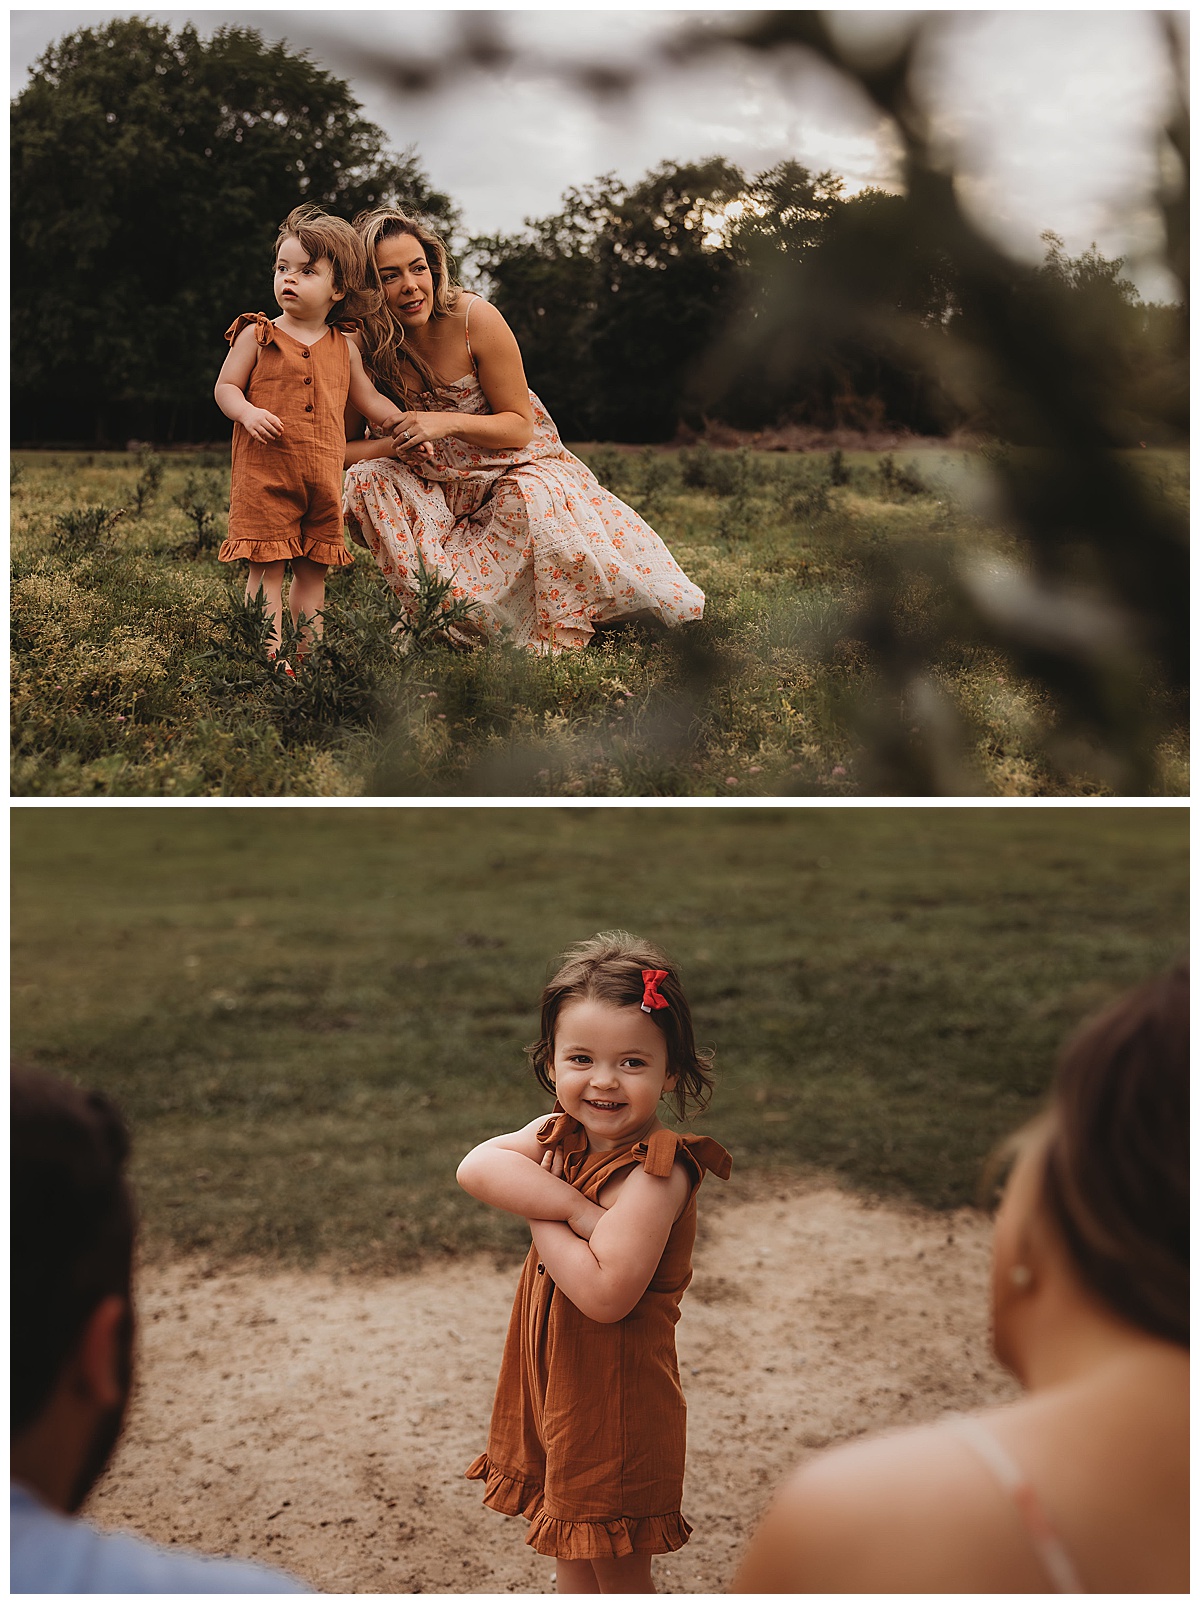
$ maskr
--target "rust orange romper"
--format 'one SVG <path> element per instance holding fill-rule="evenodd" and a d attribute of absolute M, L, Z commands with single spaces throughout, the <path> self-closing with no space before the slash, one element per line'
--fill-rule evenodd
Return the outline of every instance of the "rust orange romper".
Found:
<path fill-rule="evenodd" d="M 240 423 L 234 423 L 228 534 L 218 553 L 220 561 L 248 560 L 261 564 L 301 556 L 334 568 L 354 562 L 343 541 L 341 499 L 345 445 L 344 414 L 350 383 L 350 358 L 345 336 L 333 326 L 317 343 L 307 346 L 276 327 L 265 313 L 239 315 L 225 335 L 231 344 L 245 326 L 255 324 L 259 355 L 245 392 L 252 404 L 274 413 L 284 426 L 283 437 L 265 444 L 254 439 Z"/>
<path fill-rule="evenodd" d="M 540 1553 L 563 1559 L 600 1559 L 671 1552 L 686 1543 L 691 1530 L 681 1511 L 685 1448 L 686 1404 L 679 1380 L 674 1337 L 682 1296 L 692 1277 L 691 1257 L 696 1231 L 696 1193 L 706 1169 L 726 1179 L 732 1166 L 729 1154 L 710 1138 L 660 1130 L 630 1148 L 589 1155 L 585 1130 L 571 1116 L 558 1111 L 537 1131 L 540 1144 L 563 1149 L 565 1178 L 593 1202 L 612 1176 L 639 1163 L 652 1175 L 668 1176 L 678 1154 L 691 1174 L 691 1192 L 646 1292 L 626 1318 L 606 1325 L 589 1319 L 555 1286 L 532 1247 L 521 1275 L 504 1350 L 486 1450 L 465 1471 L 468 1478 L 486 1480 L 485 1506 L 532 1521 L 526 1541 Z"/>

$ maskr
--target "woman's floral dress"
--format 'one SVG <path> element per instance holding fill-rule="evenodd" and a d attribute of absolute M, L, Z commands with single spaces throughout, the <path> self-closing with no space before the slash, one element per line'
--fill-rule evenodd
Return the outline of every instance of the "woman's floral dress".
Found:
<path fill-rule="evenodd" d="M 475 635 L 500 637 L 539 653 L 554 654 L 588 644 L 596 625 L 646 610 L 670 626 L 701 618 L 704 593 L 686 577 L 658 535 L 629 507 L 601 486 L 589 467 L 565 448 L 549 415 L 531 390 L 534 432 L 528 445 L 518 450 L 486 450 L 452 437 L 434 442 L 435 459 L 412 463 L 383 458 L 360 461 L 346 472 L 342 510 L 353 535 L 365 542 L 393 593 L 411 605 L 417 594 L 419 565 L 452 581 L 454 594 L 477 603 Z M 491 410 L 474 371 L 419 402 L 422 409 L 484 414 Z"/>

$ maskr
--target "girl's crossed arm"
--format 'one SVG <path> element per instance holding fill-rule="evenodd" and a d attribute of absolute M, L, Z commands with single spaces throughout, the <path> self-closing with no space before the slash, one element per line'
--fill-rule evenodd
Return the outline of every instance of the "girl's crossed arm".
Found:
<path fill-rule="evenodd" d="M 539 1255 L 556 1284 L 587 1317 L 602 1323 L 614 1323 L 628 1315 L 646 1290 L 662 1257 L 672 1226 L 684 1208 L 690 1192 L 690 1181 L 685 1167 L 677 1161 L 668 1177 L 653 1177 L 640 1167 L 628 1172 L 612 1205 L 604 1209 L 586 1241 L 555 1218 L 530 1220 L 532 1233 Z"/>
<path fill-rule="evenodd" d="M 552 1221 L 576 1238 L 588 1236 L 607 1211 L 583 1197 L 579 1191 L 551 1171 L 544 1149 L 537 1143 L 536 1132 L 545 1123 L 546 1115 L 540 1115 L 520 1131 L 492 1138 L 473 1149 L 458 1166 L 457 1179 L 464 1190 L 485 1203 L 534 1221 Z"/>

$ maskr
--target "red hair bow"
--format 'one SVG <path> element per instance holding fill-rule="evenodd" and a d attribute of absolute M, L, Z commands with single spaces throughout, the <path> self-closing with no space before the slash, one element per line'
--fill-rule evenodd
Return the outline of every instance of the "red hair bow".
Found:
<path fill-rule="evenodd" d="M 651 969 L 646 969 L 641 971 L 644 984 L 644 991 L 641 1010 L 649 1014 L 652 1010 L 670 1007 L 667 1000 L 660 996 L 657 989 L 658 983 L 668 977 L 668 971 Z"/>

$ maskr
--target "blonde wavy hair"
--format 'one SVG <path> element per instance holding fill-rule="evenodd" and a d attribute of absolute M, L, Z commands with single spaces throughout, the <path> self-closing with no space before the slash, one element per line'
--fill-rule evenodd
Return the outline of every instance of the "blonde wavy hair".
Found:
<path fill-rule="evenodd" d="M 424 250 L 433 282 L 432 319 L 444 316 L 455 308 L 464 290 L 453 275 L 453 263 L 443 239 L 416 219 L 394 207 L 382 207 L 357 215 L 353 227 L 366 252 L 368 285 L 380 293 L 380 305 L 360 320 L 363 357 L 373 381 L 401 405 L 416 392 L 438 392 L 441 387 L 427 364 L 406 344 L 403 328 L 388 306 L 376 262 L 376 247 L 385 239 L 406 235 L 416 240 Z"/>

